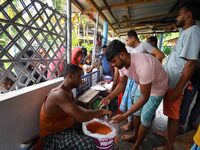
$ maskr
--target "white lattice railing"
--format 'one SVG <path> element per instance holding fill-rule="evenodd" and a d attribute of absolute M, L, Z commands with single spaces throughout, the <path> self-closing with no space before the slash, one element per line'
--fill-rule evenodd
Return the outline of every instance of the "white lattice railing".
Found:
<path fill-rule="evenodd" d="M 66 40 L 65 36 L 66 28 L 65 26 L 66 16 L 60 13 L 46 4 L 44 4 L 38 0 L 30 1 L 32 0 L 10 0 L 3 2 L 5 3 L 0 2 L 0 85 L 1 91 L 6 92 L 41 82 L 57 77 L 61 75 L 63 71 L 63 66 L 66 59 L 65 52 L 65 46 Z"/>

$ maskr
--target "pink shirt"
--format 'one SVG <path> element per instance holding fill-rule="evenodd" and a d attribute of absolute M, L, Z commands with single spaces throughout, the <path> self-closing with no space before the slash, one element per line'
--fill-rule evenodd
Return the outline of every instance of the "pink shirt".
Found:
<path fill-rule="evenodd" d="M 64 46 L 61 46 L 59 51 L 58 49 L 57 52 L 57 56 L 53 56 L 53 59 L 61 59 L 59 60 L 52 60 L 54 61 L 50 63 L 49 66 L 50 70 L 55 73 L 56 77 L 58 77 L 63 73 L 64 69 L 64 58 L 62 58 L 66 56 L 64 54 L 65 50 Z M 47 73 L 47 78 L 53 79 L 53 76 L 52 78 L 51 73 L 49 70 Z M 56 69 L 56 67 L 57 65 L 58 69 Z"/>
<path fill-rule="evenodd" d="M 163 68 L 161 64 L 156 58 L 149 54 L 141 53 L 133 53 L 135 54 L 130 54 L 131 56 L 131 65 L 126 69 L 125 67 L 120 70 L 120 76 L 126 75 L 127 76 L 133 79 L 138 84 L 148 84 L 152 82 L 151 92 L 151 96 L 160 96 L 164 95 L 168 87 L 168 79 L 167 74 Z"/>

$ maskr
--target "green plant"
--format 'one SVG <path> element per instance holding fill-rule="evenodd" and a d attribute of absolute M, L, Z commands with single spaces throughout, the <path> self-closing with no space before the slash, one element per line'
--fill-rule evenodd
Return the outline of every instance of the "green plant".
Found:
<path fill-rule="evenodd" d="M 72 30 L 72 48 L 77 47 L 80 41 L 80 40 L 77 35 L 77 32 L 74 30 Z"/>
<path fill-rule="evenodd" d="M 162 50 L 165 55 L 169 55 L 171 53 L 172 49 L 172 47 L 168 46 L 164 46 L 163 45 Z"/>
<path fill-rule="evenodd" d="M 91 52 L 93 47 L 93 43 L 83 43 L 82 46 L 84 46 L 87 50 L 87 51 Z"/>

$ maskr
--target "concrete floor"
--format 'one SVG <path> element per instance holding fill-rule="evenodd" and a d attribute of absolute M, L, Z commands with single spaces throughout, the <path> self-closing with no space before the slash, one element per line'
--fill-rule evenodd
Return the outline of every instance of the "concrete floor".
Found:
<path fill-rule="evenodd" d="M 140 149 L 141 150 L 152 150 L 154 146 L 155 147 L 156 147 L 164 144 L 166 140 L 162 137 L 155 134 L 150 130 L 146 137 L 145 137 L 144 141 L 141 146 Z M 131 150 L 133 144 L 132 142 L 128 142 L 124 141 L 119 138 L 120 139 L 118 144 L 115 144 L 115 145 L 114 149 L 117 150 Z M 124 132 L 123 132 L 119 130 L 118 129 L 119 133 L 119 137 L 121 137 L 121 135 L 125 133 L 130 133 L 134 131 Z M 125 121 L 119 124 L 119 128 L 125 124 L 126 123 Z"/>

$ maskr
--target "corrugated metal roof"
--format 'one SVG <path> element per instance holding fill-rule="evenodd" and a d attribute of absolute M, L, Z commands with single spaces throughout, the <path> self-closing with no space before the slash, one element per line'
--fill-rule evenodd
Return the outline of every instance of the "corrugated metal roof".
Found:
<path fill-rule="evenodd" d="M 97 11 L 98 12 L 101 18 L 99 23 L 103 26 L 103 21 L 107 21 L 109 25 L 109 30 L 113 30 L 117 35 L 124 35 L 128 32 L 127 31 L 131 29 L 136 30 L 138 34 L 142 33 L 163 32 L 168 25 L 173 23 L 178 13 L 178 7 L 180 3 L 185 0 L 72 0 L 73 3 L 81 7 L 82 8 L 81 12 L 86 15 L 90 14 L 91 15 L 92 13 L 94 17 Z"/>

